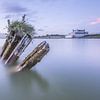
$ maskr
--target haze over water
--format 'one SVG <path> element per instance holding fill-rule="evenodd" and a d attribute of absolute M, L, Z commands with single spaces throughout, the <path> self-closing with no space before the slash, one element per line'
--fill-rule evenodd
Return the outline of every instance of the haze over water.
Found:
<path fill-rule="evenodd" d="M 1 61 L 0 62 L 0 100 L 99 100 L 100 98 L 100 40 L 98 39 L 67 39 L 59 40 L 61 39 L 55 40 L 48 40 L 50 39 L 46 40 L 50 45 L 50 52 L 44 57 L 42 61 L 35 66 L 32 70 L 33 71 L 19 73 L 15 74 L 10 74 L 7 69 Z M 32 44 L 28 47 L 21 57 L 20 56 L 19 62 L 21 62 L 28 54 L 30 52 L 42 41 L 44 41 L 45 40 L 41 40 L 37 39 L 39 40 L 34 40 Z M 1 44 L 3 40 L 0 40 Z"/>

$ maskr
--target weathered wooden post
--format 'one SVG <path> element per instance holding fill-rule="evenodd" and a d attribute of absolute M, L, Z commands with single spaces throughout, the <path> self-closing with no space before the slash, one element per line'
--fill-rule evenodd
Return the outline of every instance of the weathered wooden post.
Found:
<path fill-rule="evenodd" d="M 23 16 L 22 17 L 22 21 L 15 21 L 11 23 L 10 24 L 10 20 L 8 20 L 8 30 L 10 33 L 7 39 L 6 40 L 5 45 L 4 43 L 3 49 L 1 55 L 1 56 L 3 60 L 7 60 L 6 63 L 10 63 L 11 62 L 9 61 L 14 62 L 16 58 L 16 61 L 18 57 L 16 57 L 21 55 L 21 54 L 27 46 L 28 46 L 32 39 L 32 35 L 33 36 L 35 32 L 33 31 L 35 31 L 34 27 L 29 24 L 25 23 L 25 17 L 27 15 L 25 15 Z M 11 60 L 13 57 L 14 61 Z M 19 53 L 15 53 L 18 51 L 19 51 Z M 22 46 L 24 45 L 24 47 L 20 47 Z M 19 50 L 20 48 L 20 52 Z M 15 55 L 17 56 L 14 56 Z"/>
<path fill-rule="evenodd" d="M 20 35 L 16 35 L 18 34 L 16 33 L 13 38 L 8 44 L 2 56 L 3 60 L 7 60 L 10 55 L 17 45 L 20 41 L 22 37 Z"/>
<path fill-rule="evenodd" d="M 15 48 L 5 63 L 6 64 L 11 64 L 15 63 L 20 56 L 24 51 L 28 45 L 29 45 L 32 40 L 31 36 L 27 34 L 25 34 L 21 40 Z"/>
<path fill-rule="evenodd" d="M 15 34 L 15 31 L 11 29 L 10 24 L 10 20 L 8 20 L 8 32 L 9 34 L 6 40 L 2 49 L 2 51 L 0 55 L 1 58 L 3 56 L 4 52 L 6 49 L 8 45 L 12 40 Z"/>
<path fill-rule="evenodd" d="M 35 35 L 35 31 L 34 27 L 29 24 L 25 23 L 25 16 L 26 16 L 25 14 L 22 18 L 22 21 L 15 21 L 11 23 L 13 24 L 10 24 L 10 20 L 8 20 L 8 30 L 10 34 L 9 34 L 8 38 L 7 38 L 2 51 L 1 56 L 3 60 L 7 60 L 5 62 L 5 64 L 11 64 L 15 63 L 20 56 L 24 51 L 30 43 L 32 40 L 34 33 Z M 20 65 L 15 68 L 15 72 L 23 71 L 25 70 L 29 70 L 35 65 L 39 62 L 40 62 L 43 57 L 48 53 L 50 48 L 49 49 L 49 44 L 45 41 L 43 42 L 42 42 L 30 53 Z"/>
<path fill-rule="evenodd" d="M 49 44 L 45 41 L 41 43 L 29 54 L 21 64 L 16 67 L 15 72 L 24 71 L 25 70 L 29 70 L 35 65 L 39 62 L 40 62 L 43 57 L 48 53 L 50 48 L 49 49 Z"/>

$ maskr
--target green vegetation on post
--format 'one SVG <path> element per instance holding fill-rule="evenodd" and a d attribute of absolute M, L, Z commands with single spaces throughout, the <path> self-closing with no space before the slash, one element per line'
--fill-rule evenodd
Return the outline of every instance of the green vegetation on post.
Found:
<path fill-rule="evenodd" d="M 8 30 L 9 32 L 14 31 L 16 32 L 14 33 L 18 33 L 22 36 L 26 34 L 30 35 L 32 38 L 35 33 L 35 30 L 33 26 L 32 25 L 27 23 L 25 20 L 25 16 L 26 15 L 22 16 L 22 20 L 21 21 L 15 20 L 17 21 L 11 21 L 13 22 L 8 21 Z"/>

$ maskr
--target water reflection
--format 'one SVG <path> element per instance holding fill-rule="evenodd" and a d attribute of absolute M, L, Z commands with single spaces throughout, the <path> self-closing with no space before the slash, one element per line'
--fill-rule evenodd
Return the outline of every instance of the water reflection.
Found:
<path fill-rule="evenodd" d="M 49 53 L 41 62 L 36 65 L 36 69 L 33 69 L 33 71 L 23 72 L 10 75 L 7 74 L 8 69 L 0 62 L 0 100 L 99 100 L 100 96 L 100 46 L 100 40 L 82 40 L 78 39 L 72 40 L 68 40 L 64 39 L 66 40 L 46 40 L 49 42 L 51 49 Z M 44 40 L 36 40 L 35 42 L 34 40 L 34 45 L 32 44 L 30 45 L 20 58 L 19 62 L 20 61 L 22 61 L 25 57 L 31 50 L 34 46 Z M 13 67 L 17 65 L 15 63 L 15 65 Z"/>
<path fill-rule="evenodd" d="M 30 70 L 31 71 L 20 72 L 13 74 L 10 75 L 11 84 L 17 86 L 21 85 L 19 86 L 22 88 L 27 88 L 25 87 L 32 88 L 33 87 L 34 89 L 34 83 L 36 83 L 40 89 L 41 88 L 43 90 L 48 90 L 49 84 L 47 80 L 45 79 L 35 70 L 34 71 Z"/>

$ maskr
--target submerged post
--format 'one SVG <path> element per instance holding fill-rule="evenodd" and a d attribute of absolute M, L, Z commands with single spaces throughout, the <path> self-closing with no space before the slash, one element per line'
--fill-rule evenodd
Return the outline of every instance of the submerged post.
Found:
<path fill-rule="evenodd" d="M 15 63 L 20 56 L 24 51 L 28 45 L 29 45 L 32 40 L 31 36 L 27 34 L 25 34 L 21 40 L 15 48 L 5 63 L 6 64 L 11 64 Z"/>
<path fill-rule="evenodd" d="M 23 17 L 22 15 L 22 20 L 20 21 L 15 21 L 11 23 L 9 19 L 8 22 L 8 30 L 9 34 L 8 38 L 7 38 L 2 50 L 1 55 L 2 59 L 5 60 L 5 64 L 14 64 L 20 56 L 28 46 L 31 42 L 35 33 L 35 31 L 34 27 L 29 24 L 28 25 L 25 21 L 25 17 L 27 15 L 24 15 Z M 15 72 L 23 71 L 25 70 L 29 70 L 35 65 L 42 60 L 42 59 L 49 51 L 50 50 L 49 45 L 46 41 L 43 41 L 24 59 L 22 63 L 15 68 Z"/>
<path fill-rule="evenodd" d="M 5 50 L 6 51 L 4 51 L 2 56 L 3 60 L 7 60 L 10 55 L 17 45 L 20 41 L 22 37 L 18 36 L 20 35 L 15 34 L 11 41 L 9 41 L 7 46 Z"/>
<path fill-rule="evenodd" d="M 0 57 L 2 57 L 7 47 L 12 40 L 15 34 L 15 31 L 11 29 L 10 24 L 10 20 L 6 21 L 8 22 L 8 32 L 9 34 L 6 40 L 2 49 L 2 51 L 0 55 Z"/>
<path fill-rule="evenodd" d="M 16 67 L 15 72 L 24 71 L 25 70 L 29 70 L 35 65 L 39 62 L 40 62 L 43 57 L 48 53 L 50 48 L 49 49 L 49 44 L 45 41 L 41 43 L 27 56 L 21 64 Z"/>
<path fill-rule="evenodd" d="M 33 26 L 29 24 L 26 23 L 25 20 L 26 15 L 25 15 L 21 17 L 23 18 L 21 19 L 23 20 L 19 21 L 10 22 L 10 20 L 8 20 L 8 29 L 9 35 L 7 39 L 6 40 L 1 53 L 0 55 L 4 61 L 5 59 L 6 61 L 6 63 L 12 63 L 18 59 L 18 58 L 22 53 L 22 51 L 23 53 L 25 49 L 30 43 L 34 34 L 35 34 L 35 30 Z"/>

